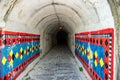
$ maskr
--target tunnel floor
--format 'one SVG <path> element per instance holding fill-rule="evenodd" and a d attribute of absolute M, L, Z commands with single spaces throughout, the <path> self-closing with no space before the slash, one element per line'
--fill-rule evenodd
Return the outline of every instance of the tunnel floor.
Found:
<path fill-rule="evenodd" d="M 90 80 L 85 76 L 84 72 L 80 72 L 78 66 L 77 68 L 77 64 L 73 56 L 72 55 L 72 54 L 68 48 L 64 46 L 58 46 L 54 47 L 48 54 L 45 55 L 47 56 L 43 56 L 45 57 L 40 59 L 40 60 L 33 69 L 29 71 L 29 73 L 22 79 L 25 80 L 27 79 L 28 80 Z"/>

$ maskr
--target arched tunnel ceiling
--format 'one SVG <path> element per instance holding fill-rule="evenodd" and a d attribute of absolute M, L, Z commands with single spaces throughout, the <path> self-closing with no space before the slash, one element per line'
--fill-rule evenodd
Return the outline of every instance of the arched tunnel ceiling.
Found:
<path fill-rule="evenodd" d="M 59 25 L 59 22 L 56 21 L 51 24 L 47 26 L 49 27 L 46 27 L 44 33 L 51 34 L 56 34 L 60 29 L 58 28 L 62 27 L 63 29 L 62 30 L 66 31 L 68 33 L 73 33 L 73 30 L 70 25 L 64 22 L 60 22 L 63 24 Z M 53 25 L 53 23 L 54 23 L 54 24 Z M 67 26 L 67 27 L 66 28 L 66 26 Z"/>
<path fill-rule="evenodd" d="M 72 18 L 69 18 L 63 15 L 61 15 L 61 16 L 63 16 L 63 17 L 60 17 L 60 15 L 59 15 L 59 20 L 60 20 L 60 22 L 58 21 L 58 18 L 56 18 L 56 15 L 51 15 L 51 17 L 48 17 L 43 20 L 41 24 L 38 24 L 40 26 L 40 25 L 43 25 L 45 27 L 46 30 L 46 27 L 51 27 L 51 25 L 54 27 L 54 23 L 56 25 L 57 24 L 58 26 L 63 26 L 64 25 L 66 27 L 67 30 L 71 29 L 70 31 L 74 28 L 76 28 L 76 25 L 77 23 L 72 20 Z M 41 27 L 39 29 L 42 30 Z M 68 27 L 66 25 L 69 25 Z M 48 22 L 46 23 L 46 21 Z M 59 24 L 61 24 L 59 25 Z M 65 24 L 67 24 L 65 25 Z M 69 23 L 69 24 L 68 24 Z"/>
<path fill-rule="evenodd" d="M 28 27 L 36 28 L 40 30 L 42 30 L 49 26 L 50 24 L 54 24 L 58 23 L 58 22 L 62 24 L 62 22 L 68 25 L 68 24 L 70 25 L 69 28 L 74 29 L 78 27 L 85 27 L 87 25 L 95 24 L 100 22 L 103 18 L 105 20 L 106 13 L 105 15 L 99 13 L 98 9 L 102 11 L 102 8 L 100 6 L 104 7 L 107 3 L 107 0 L 72 0 L 1 0 L 0 3 L 0 12 L 1 12 L 0 16 L 0 20 L 5 20 L 3 21 L 8 22 L 10 21 L 19 23 L 24 24 Z M 106 9 L 103 9 L 104 11 L 109 8 L 107 6 Z"/>

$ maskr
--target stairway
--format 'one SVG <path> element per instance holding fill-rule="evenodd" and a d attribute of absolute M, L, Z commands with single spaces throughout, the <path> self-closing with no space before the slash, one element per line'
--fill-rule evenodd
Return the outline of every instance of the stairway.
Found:
<path fill-rule="evenodd" d="M 84 74 L 84 73 L 79 71 L 79 67 L 78 69 L 77 64 L 75 61 L 73 56 L 72 55 L 72 54 L 69 49 L 65 46 L 57 46 L 55 47 L 43 58 L 37 63 L 35 67 L 28 72 L 26 76 L 24 76 L 23 80 L 89 80 Z"/>

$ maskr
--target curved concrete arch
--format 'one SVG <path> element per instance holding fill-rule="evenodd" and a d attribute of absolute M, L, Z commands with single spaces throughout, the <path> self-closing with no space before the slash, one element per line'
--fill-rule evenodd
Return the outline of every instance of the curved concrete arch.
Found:
<path fill-rule="evenodd" d="M 84 23 L 83 22 L 80 18 L 81 24 L 85 24 L 84 25 L 86 24 Z M 39 20 L 37 24 L 38 24 L 40 20 Z M 33 20 L 35 19 L 30 18 Z M 33 22 L 32 20 L 30 23 Z M 36 18 L 38 17 L 37 15 Z M 45 18 L 47 17 L 42 17 Z M 78 21 L 73 21 L 76 22 Z M 43 20 L 42 18 L 41 20 Z M 57 13 L 56 14 L 57 16 Z M 60 13 L 59 12 L 59 14 L 60 14 Z M 61 12 L 61 14 L 62 14 L 62 13 Z M 64 14 L 63 13 L 63 15 L 64 15 Z M 77 18 L 77 17 L 76 16 L 76 18 Z"/>
<path fill-rule="evenodd" d="M 40 27 L 38 26 L 41 22 L 42 24 L 42 20 L 43 21 L 49 22 L 50 21 L 45 21 L 49 19 L 46 18 L 48 18 L 55 15 L 56 14 L 51 14 L 47 16 L 46 16 L 41 20 L 37 23 L 35 27 Z M 60 13 L 56 13 L 58 16 L 61 15 L 63 16 L 63 18 L 68 16 Z M 70 20 L 75 24 L 77 24 L 73 19 L 69 17 Z M 51 20 L 52 20 L 51 18 L 50 22 Z"/>
<path fill-rule="evenodd" d="M 52 14 L 48 15 L 44 17 L 37 23 L 35 27 L 37 27 L 41 22 L 42 24 L 42 20 L 43 21 L 50 17 L 51 16 L 52 16 L 56 14 Z M 55 13 L 59 16 L 60 15 L 65 15 L 63 16 L 67 17 L 67 15 L 59 13 Z M 73 21 L 75 24 L 75 21 L 69 17 L 69 19 Z"/>
<path fill-rule="evenodd" d="M 59 22 L 55 22 L 57 21 L 53 22 L 54 24 L 47 25 L 50 27 L 47 27 L 44 29 L 45 33 L 53 33 L 57 30 L 59 30 L 59 25 L 60 27 Z M 62 25 L 60 26 L 63 26 L 65 31 L 71 33 L 73 33 L 73 30 L 70 26 L 69 28 L 70 25 L 62 21 Z"/>
<path fill-rule="evenodd" d="M 80 19 L 81 19 L 81 15 L 73 8 L 72 7 L 65 4 L 55 3 L 51 3 L 53 4 L 48 4 L 44 6 L 37 10 L 38 12 L 36 12 L 32 14 L 31 15 L 31 16 L 36 14 L 42 9 L 43 9 L 52 5 L 57 6 L 62 6 L 66 7 L 70 9 L 77 14 Z"/>
<path fill-rule="evenodd" d="M 44 26 L 44 29 L 42 28 L 44 30 L 52 24 L 56 23 L 60 24 L 59 23 L 57 20 L 56 22 L 57 18 L 53 18 L 53 19 L 47 22 L 50 22 L 46 24 L 42 26 Z M 73 31 L 73 27 L 71 27 L 76 25 L 74 24 L 75 25 L 72 24 L 68 24 L 71 25 L 73 26 L 70 26 L 68 27 L 71 28 Z M 64 21 L 60 21 L 63 22 L 67 23 L 67 22 L 63 20 Z M 40 30 L 42 29 L 40 28 L 39 28 Z M 62 26 L 62 23 L 61 24 Z"/>

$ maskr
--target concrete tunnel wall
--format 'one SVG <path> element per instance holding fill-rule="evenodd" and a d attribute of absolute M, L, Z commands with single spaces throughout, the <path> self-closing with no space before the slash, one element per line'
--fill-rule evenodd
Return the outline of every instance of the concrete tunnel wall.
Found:
<path fill-rule="evenodd" d="M 40 57 L 41 57 L 49 51 L 55 44 L 52 45 L 53 36 L 55 36 L 55 35 L 59 29 L 57 29 L 61 26 L 65 26 L 63 28 L 68 34 L 68 43 L 69 47 L 75 57 L 76 55 L 75 52 L 75 34 L 77 35 L 82 32 L 88 32 L 87 35 L 92 35 L 92 31 L 96 31 L 97 35 L 98 34 L 102 32 L 99 30 L 103 30 L 105 33 L 104 28 L 107 32 L 108 30 L 106 29 L 110 28 L 114 29 L 114 20 L 111 12 L 110 7 L 107 1 L 107 0 L 63 0 L 41 0 L 43 1 L 37 0 L 30 0 L 32 1 L 24 0 L 0 0 L 0 26 L 2 30 L 6 30 L 16 32 L 23 32 L 35 34 L 40 34 L 40 40 L 41 44 L 40 48 L 41 50 Z M 113 75 L 113 76 L 115 80 L 115 71 Z M 76 56 L 76 58 L 79 64 L 79 61 Z M 36 63 L 37 61 L 39 59 L 36 59 Z M 93 77 L 95 76 L 93 75 L 92 75 Z"/>

